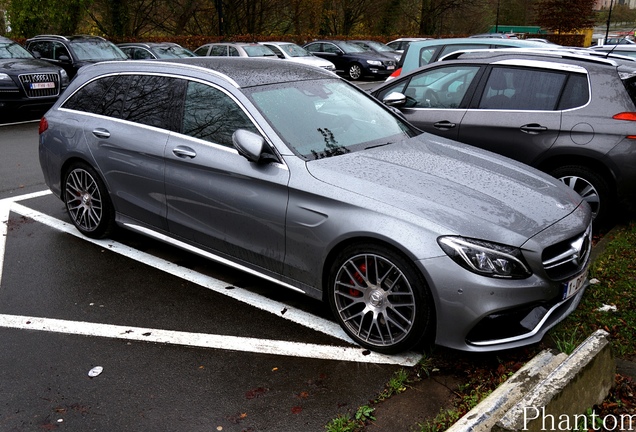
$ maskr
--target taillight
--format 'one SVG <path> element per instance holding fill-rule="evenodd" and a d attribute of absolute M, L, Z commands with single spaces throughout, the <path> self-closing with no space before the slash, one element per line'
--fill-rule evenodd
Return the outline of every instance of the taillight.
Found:
<path fill-rule="evenodd" d="M 636 112 L 623 112 L 621 113 L 616 114 L 611 118 L 618 120 L 632 121 L 636 121 Z"/>
<path fill-rule="evenodd" d="M 399 77 L 401 73 L 401 69 L 403 68 L 398 68 L 385 80 L 388 81 L 395 78 Z"/>
<path fill-rule="evenodd" d="M 48 128 L 48 122 L 45 117 L 40 118 L 38 133 L 41 134 L 47 130 Z"/>

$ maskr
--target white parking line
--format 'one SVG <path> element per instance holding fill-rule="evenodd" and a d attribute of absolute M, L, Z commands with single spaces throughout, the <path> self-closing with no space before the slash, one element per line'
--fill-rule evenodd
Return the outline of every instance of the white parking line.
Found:
<path fill-rule="evenodd" d="M 156 329 L 145 329 L 112 325 L 17 316 L 0 314 L 0 327 L 6 327 L 125 339 L 132 339 L 154 342 L 280 355 L 371 363 L 397 364 L 412 367 L 420 360 L 421 355 L 414 353 L 390 356 L 364 350 L 358 346 L 350 347 L 341 347 L 218 335 L 181 332 Z M 203 287 L 271 313 L 285 319 L 342 340 L 353 343 L 343 330 L 335 323 L 238 287 L 228 288 L 227 283 L 151 255 L 111 240 L 97 240 L 88 238 L 82 235 L 72 225 L 27 207 L 17 202 L 49 194 L 49 190 L 36 193 L 0 200 L 0 236 L 0 287 L 3 267 L 9 215 L 11 211 L 100 246 L 112 252 L 117 253 Z"/>

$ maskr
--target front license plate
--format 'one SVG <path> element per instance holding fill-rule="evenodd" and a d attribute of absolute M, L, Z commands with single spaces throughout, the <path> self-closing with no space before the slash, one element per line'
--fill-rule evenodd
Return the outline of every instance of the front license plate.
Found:
<path fill-rule="evenodd" d="M 393 70 L 396 68 L 393 66 L 387 66 L 387 70 Z"/>
<path fill-rule="evenodd" d="M 42 82 L 40 83 L 32 83 L 30 84 L 30 88 L 34 90 L 45 89 L 55 88 L 55 83 L 53 82 Z"/>
<path fill-rule="evenodd" d="M 566 299 L 577 293 L 585 284 L 585 280 L 587 279 L 587 275 L 588 271 L 587 272 L 587 268 L 583 273 L 567 282 L 563 284 L 563 299 Z"/>

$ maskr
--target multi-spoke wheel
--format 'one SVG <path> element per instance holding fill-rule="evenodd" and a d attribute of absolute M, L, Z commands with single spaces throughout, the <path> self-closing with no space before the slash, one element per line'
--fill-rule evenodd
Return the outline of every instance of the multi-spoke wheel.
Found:
<path fill-rule="evenodd" d="M 433 306 L 429 291 L 421 275 L 404 257 L 386 248 L 372 244 L 349 247 L 342 251 L 334 263 L 329 280 L 329 294 L 331 307 L 344 330 L 359 344 L 376 351 L 387 353 L 395 353 L 412 348 L 429 336 L 433 327 Z"/>
<path fill-rule="evenodd" d="M 347 74 L 348 72 L 348 77 L 352 80 L 357 80 L 361 78 L 363 73 L 362 72 L 362 68 L 358 63 L 354 63 L 350 65 Z"/>
<path fill-rule="evenodd" d="M 114 211 L 106 189 L 98 175 L 91 167 L 83 163 L 76 163 L 69 168 L 64 177 L 64 199 L 69 216 L 78 230 L 88 237 L 99 238 L 107 236 L 114 228 Z"/>
<path fill-rule="evenodd" d="M 614 203 L 614 199 L 607 181 L 600 175 L 583 166 L 574 165 L 560 167 L 550 172 L 552 176 L 557 178 L 580 195 L 590 206 L 595 225 L 600 226 L 606 222 L 611 212 L 611 208 Z"/>

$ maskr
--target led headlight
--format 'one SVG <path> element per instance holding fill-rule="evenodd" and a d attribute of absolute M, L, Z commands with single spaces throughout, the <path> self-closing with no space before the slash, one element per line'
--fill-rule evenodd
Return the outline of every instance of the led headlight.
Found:
<path fill-rule="evenodd" d="M 374 66 L 382 66 L 382 62 L 377 60 L 367 60 L 367 63 Z"/>
<path fill-rule="evenodd" d="M 445 236 L 438 239 L 439 244 L 446 254 L 458 264 L 469 271 L 485 276 L 499 278 L 520 279 L 529 277 L 532 273 L 525 262 L 519 248 L 499 244 L 485 241 L 454 236 Z"/>

